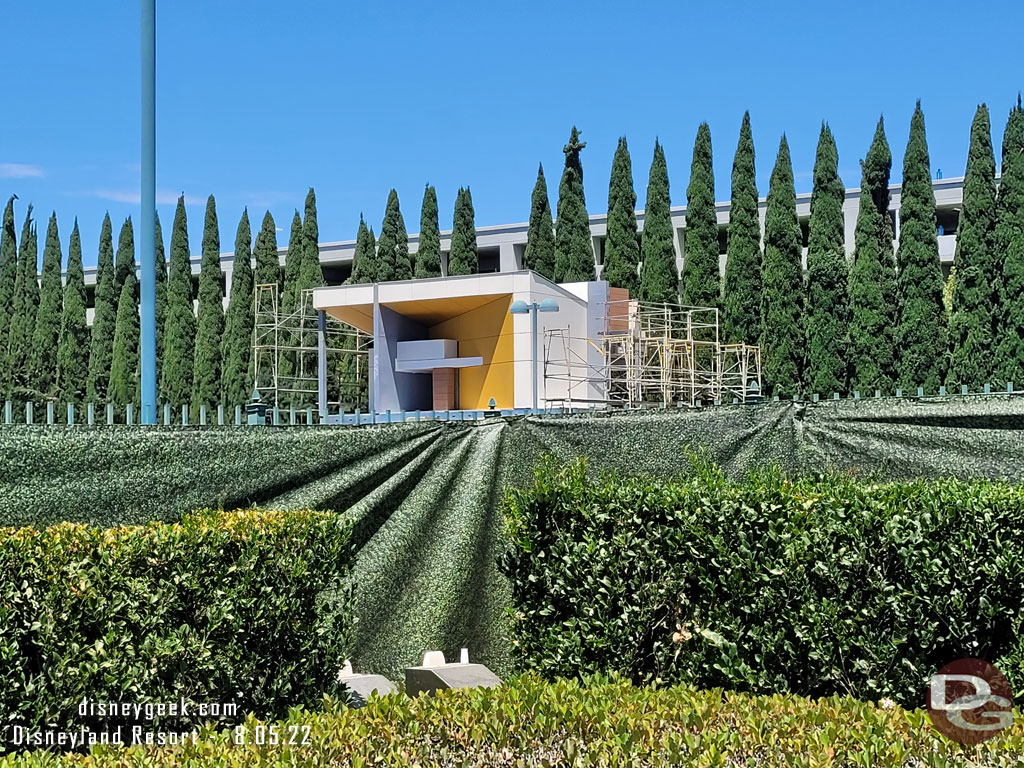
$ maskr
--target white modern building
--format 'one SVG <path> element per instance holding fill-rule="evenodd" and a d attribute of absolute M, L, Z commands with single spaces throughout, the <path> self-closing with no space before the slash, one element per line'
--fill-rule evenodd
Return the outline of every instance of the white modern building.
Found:
<path fill-rule="evenodd" d="M 528 224 L 524 222 L 477 227 L 479 267 L 481 273 L 513 272 L 521 269 L 527 238 Z M 939 251 L 944 272 L 948 273 L 954 258 L 957 229 L 963 191 L 963 177 L 934 180 L 933 185 L 936 202 Z M 340 285 L 350 274 L 356 240 L 320 243 L 320 258 L 327 285 Z M 847 254 L 853 254 L 854 235 L 860 200 L 860 188 L 847 189 L 843 211 L 845 226 L 845 243 Z M 686 248 L 686 205 L 671 208 L 677 266 L 681 271 L 685 262 Z M 607 215 L 602 213 L 590 216 L 592 238 L 599 276 L 603 262 Z M 730 202 L 716 203 L 721 257 L 720 266 L 724 270 Z M 803 235 L 803 244 L 806 251 L 810 213 L 810 193 L 797 194 L 797 212 Z M 898 242 L 900 221 L 901 185 L 890 185 L 891 199 L 890 210 L 895 236 Z M 230 291 L 233 254 L 229 252 L 221 255 L 225 295 Z M 96 272 L 96 267 L 90 267 L 85 270 L 90 323 Z M 441 232 L 442 264 L 446 264 L 451 232 Z M 196 255 L 192 260 L 193 279 L 197 284 L 202 259 Z M 763 236 L 766 203 L 766 197 L 759 200 L 759 212 Z M 418 246 L 418 234 L 409 234 L 409 250 L 414 253 Z M 644 213 L 637 211 L 638 229 L 643 230 Z M 288 249 L 283 247 L 278 250 L 283 264 Z"/>

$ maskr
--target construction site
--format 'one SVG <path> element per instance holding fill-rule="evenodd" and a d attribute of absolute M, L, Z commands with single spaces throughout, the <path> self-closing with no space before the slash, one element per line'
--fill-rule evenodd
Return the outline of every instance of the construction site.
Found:
<path fill-rule="evenodd" d="M 645 302 L 629 298 L 624 290 L 605 287 L 599 298 L 586 301 L 586 322 L 574 322 L 565 310 L 555 315 L 527 341 L 536 344 L 539 370 L 533 369 L 542 408 L 589 409 L 684 406 L 760 400 L 762 395 L 761 350 L 755 345 L 722 342 L 718 309 Z M 254 297 L 253 359 L 255 384 L 264 404 L 285 407 L 327 407 L 325 417 L 340 413 L 373 411 L 370 370 L 375 356 L 372 323 L 359 329 L 314 307 L 314 291 L 305 291 L 296 299 L 284 300 L 276 284 L 257 285 Z M 498 408 L 521 408 L 517 401 Z M 320 396 L 321 385 L 326 391 L 326 404 Z"/>
<path fill-rule="evenodd" d="M 544 334 L 544 381 L 546 389 L 555 382 L 564 394 L 561 404 L 568 408 L 591 405 L 581 393 L 592 383 L 598 383 L 606 394 L 600 405 L 615 408 L 633 408 L 648 405 L 689 405 L 737 400 L 741 402 L 760 397 L 762 388 L 760 347 L 743 344 L 722 344 L 718 309 L 644 302 L 627 298 L 607 301 L 601 332 L 596 338 L 576 339 L 567 328 L 550 328 Z M 579 354 L 580 343 L 584 342 L 600 352 L 598 356 Z M 544 396 L 549 403 L 555 399 Z"/>

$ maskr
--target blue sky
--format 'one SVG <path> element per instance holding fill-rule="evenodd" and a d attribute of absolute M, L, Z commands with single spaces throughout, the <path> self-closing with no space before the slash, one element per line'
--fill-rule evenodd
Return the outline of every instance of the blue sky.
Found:
<path fill-rule="evenodd" d="M 437 186 L 442 228 L 449 227 L 457 187 L 471 186 L 478 226 L 526 220 L 538 162 L 543 162 L 554 202 L 565 142 L 574 123 L 588 143 L 583 158 L 588 209 L 604 211 L 611 160 L 619 135 L 629 140 L 640 207 L 655 137 L 665 145 L 674 204 L 684 204 L 693 140 L 701 120 L 712 127 L 717 199 L 728 199 L 732 157 L 743 111 L 752 112 L 759 190 L 764 195 L 781 133 L 791 142 L 798 191 L 808 191 L 819 124 L 828 119 L 838 142 L 843 181 L 854 187 L 879 114 L 885 115 L 897 180 L 914 101 L 923 99 L 933 168 L 947 177 L 963 174 L 970 122 L 979 101 L 991 107 L 996 141 L 1024 80 L 1024 53 L 1016 41 L 1024 22 L 1024 2 L 798 2 L 552 3 L 391 2 L 387 3 L 158 0 L 158 202 L 167 237 L 176 196 L 186 193 L 193 253 L 199 250 L 203 206 L 209 193 L 217 197 L 223 251 L 230 250 L 243 205 L 257 225 L 269 207 L 285 241 L 292 214 L 311 184 L 317 191 L 321 240 L 354 238 L 360 211 L 378 231 L 389 188 L 397 188 L 408 228 L 416 232 L 424 182 Z M 86 263 L 94 263 L 101 218 L 108 209 L 117 228 L 126 215 L 139 216 L 139 9 L 133 0 L 5 4 L 0 59 L 5 95 L 0 128 L 0 195 L 19 194 L 18 225 L 30 200 L 41 222 L 56 209 L 65 251 L 74 216 L 79 217 Z"/>

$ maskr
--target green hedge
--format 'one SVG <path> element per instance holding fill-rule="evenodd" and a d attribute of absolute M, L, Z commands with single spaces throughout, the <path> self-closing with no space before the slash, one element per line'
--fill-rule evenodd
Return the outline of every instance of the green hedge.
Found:
<path fill-rule="evenodd" d="M 589 480 L 582 460 L 560 468 L 543 462 L 533 487 L 505 497 L 511 541 L 501 563 L 513 589 L 513 641 L 520 664 L 554 677 L 612 669 L 641 681 L 683 681 L 762 693 L 788 691 L 813 696 L 846 693 L 866 700 L 887 696 L 911 706 L 922 703 L 928 676 L 957 657 L 987 658 L 1001 668 L 1019 692 L 1024 684 L 1024 635 L 1021 630 L 1024 575 L 1024 490 L 1003 483 L 947 481 L 871 484 L 839 475 L 791 481 L 778 472 L 764 471 L 734 483 L 717 468 L 698 460 L 691 476 L 672 482 L 638 478 Z"/>
<path fill-rule="evenodd" d="M 669 688 L 637 688 L 622 680 L 599 678 L 581 684 L 565 680 L 549 684 L 526 675 L 496 689 L 463 689 L 409 699 L 402 694 L 372 699 L 364 709 L 329 708 L 317 715 L 293 710 L 287 721 L 266 725 L 250 719 L 242 731 L 201 731 L 197 742 L 178 747 L 98 747 L 89 755 L 52 756 L 37 752 L 11 758 L 4 768 L 46 768 L 60 765 L 87 768 L 169 768 L 173 766 L 298 766 L 457 766 L 487 768 L 495 766 L 757 766 L 761 768 L 816 768 L 823 766 L 869 766 L 876 768 L 987 766 L 1019 766 L 1024 748 L 1024 730 L 1018 710 L 1015 725 L 978 747 L 965 747 L 945 739 L 930 728 L 926 712 L 864 703 L 839 696 L 815 701 L 787 695 L 760 697 L 680 686 Z"/>
<path fill-rule="evenodd" d="M 311 706 L 334 689 L 334 679 L 351 643 L 350 596 L 344 582 L 350 570 L 350 527 L 329 513 L 310 511 L 283 512 L 250 510 L 230 513 L 204 512 L 186 515 L 180 523 L 105 529 L 67 523 L 43 529 L 0 529 L 0 734 L 15 726 L 42 727 L 81 724 L 77 707 L 84 697 L 93 702 L 169 703 L 182 698 L 195 704 L 234 704 L 243 715 L 283 716 L 290 706 Z M 180 717 L 173 724 L 193 722 Z"/>

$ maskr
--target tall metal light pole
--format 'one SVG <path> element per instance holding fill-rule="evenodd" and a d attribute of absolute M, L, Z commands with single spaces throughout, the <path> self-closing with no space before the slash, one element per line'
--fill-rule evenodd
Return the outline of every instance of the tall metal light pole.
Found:
<path fill-rule="evenodd" d="M 511 304 L 509 310 L 510 314 L 532 314 L 531 332 L 532 352 L 532 376 L 533 412 L 538 411 L 538 395 L 538 312 L 559 312 L 559 305 L 554 299 L 548 298 L 539 302 L 527 303 L 521 300 L 517 300 Z"/>
<path fill-rule="evenodd" d="M 139 254 L 141 269 L 141 313 L 140 336 L 141 366 L 141 420 L 143 424 L 156 425 L 157 409 L 155 295 L 156 287 L 155 242 L 155 208 L 156 204 L 155 165 L 156 136 L 155 131 L 155 104 L 156 0 L 141 0 L 141 225 Z"/>

